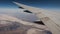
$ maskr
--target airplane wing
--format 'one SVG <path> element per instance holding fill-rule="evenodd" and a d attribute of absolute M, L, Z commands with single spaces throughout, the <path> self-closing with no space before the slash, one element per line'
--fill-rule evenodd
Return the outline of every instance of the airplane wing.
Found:
<path fill-rule="evenodd" d="M 40 8 L 33 7 L 25 5 L 20 3 L 14 2 L 16 5 L 20 7 L 30 11 L 35 14 L 36 14 L 37 17 L 49 28 L 53 34 L 60 34 L 60 13 L 56 12 L 55 12 L 44 10 Z"/>

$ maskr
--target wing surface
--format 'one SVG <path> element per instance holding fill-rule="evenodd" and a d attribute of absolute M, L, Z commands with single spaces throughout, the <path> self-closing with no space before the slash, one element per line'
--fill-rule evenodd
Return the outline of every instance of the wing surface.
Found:
<path fill-rule="evenodd" d="M 21 7 L 34 13 L 35 13 L 38 18 L 42 20 L 40 21 L 44 21 L 42 22 L 50 29 L 53 34 L 60 34 L 60 12 L 55 12 L 44 10 L 40 8 L 33 7 L 25 5 L 20 3 L 14 2 L 16 5 Z"/>

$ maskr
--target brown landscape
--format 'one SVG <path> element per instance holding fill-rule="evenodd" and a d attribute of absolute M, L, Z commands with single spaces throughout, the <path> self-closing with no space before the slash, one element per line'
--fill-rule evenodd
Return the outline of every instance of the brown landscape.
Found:
<path fill-rule="evenodd" d="M 0 34 L 52 34 L 49 30 L 45 25 L 42 25 L 38 24 L 40 25 L 37 24 L 24 21 L 18 19 L 7 15 L 2 14 L 4 15 L 0 15 Z"/>

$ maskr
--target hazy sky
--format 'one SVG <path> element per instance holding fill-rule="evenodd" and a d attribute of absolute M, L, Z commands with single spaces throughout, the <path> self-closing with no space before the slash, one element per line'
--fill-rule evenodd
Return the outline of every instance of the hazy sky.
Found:
<path fill-rule="evenodd" d="M 55 10 L 53 9 L 58 10 L 60 9 L 60 0 L 0 0 L 0 8 L 17 8 L 17 6 L 13 3 L 11 2 L 14 1 L 18 2 L 31 6 L 33 6 L 45 9 L 50 9 Z"/>

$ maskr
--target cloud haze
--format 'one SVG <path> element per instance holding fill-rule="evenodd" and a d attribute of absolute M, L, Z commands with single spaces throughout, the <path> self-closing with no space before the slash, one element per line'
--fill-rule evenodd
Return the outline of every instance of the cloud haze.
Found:
<path fill-rule="evenodd" d="M 15 9 L 11 8 L 13 9 L 9 8 L 0 8 L 0 14 L 6 14 L 11 16 L 16 17 L 20 19 L 30 21 L 34 21 L 38 19 L 34 14 L 31 14 L 23 12 L 25 10 L 19 9 Z"/>

